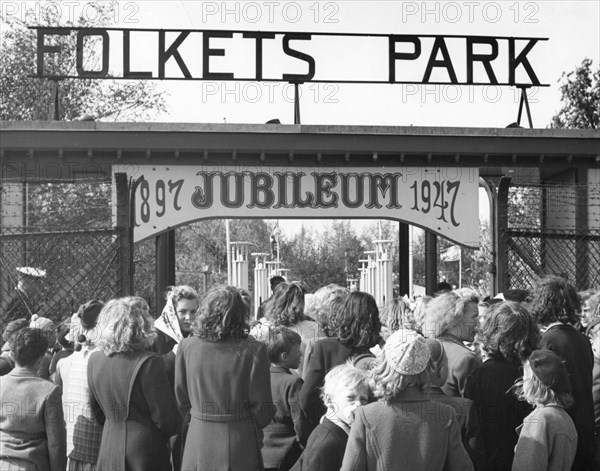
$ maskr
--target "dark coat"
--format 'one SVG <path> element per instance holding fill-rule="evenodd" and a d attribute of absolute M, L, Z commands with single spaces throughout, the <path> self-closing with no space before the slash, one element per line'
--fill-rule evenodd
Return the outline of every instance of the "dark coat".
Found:
<path fill-rule="evenodd" d="M 488 359 L 469 377 L 465 390 L 465 397 L 472 399 L 474 403 L 488 464 L 488 470 L 493 471 L 510 471 L 518 438 L 515 429 L 522 424 L 524 419 L 533 409 L 526 401 L 519 401 L 512 390 L 515 381 L 522 376 L 522 369 L 520 365 L 496 359 Z"/>
<path fill-rule="evenodd" d="M 262 456 L 260 450 L 261 431 L 273 418 L 275 411 L 272 400 L 268 357 L 265 344 L 252 339 L 228 338 L 221 341 L 206 341 L 192 335 L 181 342 L 176 356 L 175 389 L 178 406 L 183 417 L 190 416 L 190 422 L 185 444 L 181 468 L 186 471 L 194 470 L 229 471 L 262 469 Z"/>
<path fill-rule="evenodd" d="M 276 408 L 275 415 L 269 425 L 264 430 L 264 446 L 262 451 L 265 468 L 273 468 L 283 470 L 289 469 L 298 459 L 302 451 L 299 442 L 306 443 L 307 438 L 306 433 L 306 420 L 300 408 L 299 401 L 299 393 L 303 383 L 302 379 L 290 373 L 289 369 L 273 365 L 270 369 L 272 398 Z"/>
<path fill-rule="evenodd" d="M 452 406 L 456 412 L 461 432 L 462 440 L 463 444 L 473 463 L 475 471 L 480 471 L 487 470 L 486 457 L 475 408 L 474 402 L 467 398 L 448 396 L 439 388 L 431 386 L 428 396 L 431 400 Z"/>
<path fill-rule="evenodd" d="M 168 443 L 169 437 L 178 432 L 181 422 L 161 357 L 144 351 L 131 353 L 116 353 L 108 356 L 101 352 L 94 352 L 90 357 L 88 365 L 88 381 L 90 389 L 92 408 L 100 412 L 98 419 L 103 425 L 102 440 L 97 465 L 97 470 L 124 471 L 162 471 L 171 470 Z"/>
<path fill-rule="evenodd" d="M 592 391 L 592 373 L 594 361 L 591 345 L 588 339 L 569 324 L 553 325 L 542 334 L 542 347 L 552 350 L 563 359 L 571 381 L 574 406 L 567 411 L 573 420 L 578 436 L 577 450 L 572 470 L 580 470 L 597 469 L 594 464 L 595 460 L 594 413 L 594 407 Z"/>
<path fill-rule="evenodd" d="M 175 360 L 176 356 L 173 350 L 178 342 L 163 332 L 157 329 L 156 332 L 157 336 L 150 349 L 151 351 L 160 355 L 165 365 L 168 380 L 174 395 Z M 187 426 L 189 423 L 189 417 L 183 417 L 181 429 L 179 433 L 171 438 L 170 443 L 173 468 L 174 471 L 181 471 L 181 459 L 183 451 L 183 446 L 185 442 L 185 437 L 187 433 Z"/>
<path fill-rule="evenodd" d="M 339 471 L 341 467 L 348 438 L 347 433 L 340 427 L 325 417 L 322 423 L 317 426 L 311 434 L 309 438 L 305 449 L 299 459 L 290 471 Z"/>
<path fill-rule="evenodd" d="M 464 397 L 464 390 L 469 376 L 480 367 L 481 363 L 475 354 L 470 350 L 458 339 L 452 336 L 443 336 L 438 338 L 446 354 L 448 361 L 448 378 L 445 385 L 442 388 L 445 394 L 451 396 L 460 397 Z"/>
<path fill-rule="evenodd" d="M 160 330 L 156 330 L 157 337 L 151 347 L 151 351 L 160 355 L 165 364 L 168 380 L 174 389 L 175 355 L 173 349 L 177 343 L 176 341 Z"/>
<path fill-rule="evenodd" d="M 321 417 L 325 414 L 326 408 L 320 396 L 326 374 L 334 367 L 342 364 L 351 357 L 370 352 L 367 347 L 356 349 L 351 349 L 345 346 L 336 339 L 332 338 L 326 338 L 317 341 L 314 346 L 307 369 L 304 373 L 304 383 L 300 392 L 300 404 L 312 428 L 317 426 Z"/>
<path fill-rule="evenodd" d="M 7 354 L 2 354 L 4 355 L 0 355 L 0 376 L 3 376 L 9 373 L 15 367 L 15 363 L 13 359 Z"/>

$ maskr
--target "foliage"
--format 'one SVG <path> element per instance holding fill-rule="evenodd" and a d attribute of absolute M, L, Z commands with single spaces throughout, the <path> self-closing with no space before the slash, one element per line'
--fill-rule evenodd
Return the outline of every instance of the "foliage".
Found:
<path fill-rule="evenodd" d="M 318 237 L 311 233 L 304 227 L 289 241 L 284 239 L 281 244 L 281 257 L 286 268 L 291 268 L 289 278 L 295 281 L 302 281 L 307 284 L 310 290 L 315 290 L 329 283 L 334 283 L 346 286 L 348 277 L 358 278 L 359 259 L 363 257 L 364 245 L 350 226 L 350 221 L 345 221 L 334 221 L 330 230 Z"/>
<path fill-rule="evenodd" d="M 225 223 L 223 219 L 209 219 L 186 225 L 176 229 L 175 245 L 176 261 L 176 284 L 186 284 L 192 286 L 201 294 L 215 285 L 227 283 L 227 261 Z M 154 239 L 135 244 L 135 292 L 149 301 L 150 305 L 154 305 L 155 275 L 155 248 Z M 252 243 L 249 252 L 269 252 L 269 239 L 272 229 L 262 220 L 230 220 L 231 242 L 247 241 Z M 251 257 L 249 265 L 249 273 L 253 273 L 254 261 Z M 253 291 L 253 276 L 249 276 L 250 291 Z M 204 265 L 208 271 L 201 271 Z"/>
<path fill-rule="evenodd" d="M 46 231 L 55 230 L 104 228 L 112 226 L 111 201 L 111 185 L 109 181 L 93 181 L 95 182 L 59 183 L 29 183 L 27 188 L 29 199 L 27 210 L 27 227 Z"/>
<path fill-rule="evenodd" d="M 592 71 L 592 60 L 587 58 L 573 71 L 562 74 L 560 89 L 563 105 L 561 109 L 552 119 L 551 127 L 556 128 L 597 129 L 600 127 L 600 68 Z"/>
<path fill-rule="evenodd" d="M 53 80 L 30 77 L 36 73 L 37 34 L 35 30 L 28 29 L 28 26 L 100 27 L 108 25 L 114 17 L 115 4 L 111 2 L 100 2 L 94 3 L 98 15 L 92 22 L 82 16 L 76 21 L 61 21 L 56 8 L 49 7 L 53 2 L 43 1 L 39 13 L 39 24 L 31 25 L 16 16 L 2 18 L 2 32 L 0 48 L 0 120 L 50 120 L 53 115 Z M 154 113 L 166 110 L 164 92 L 158 92 L 156 86 L 148 81 L 136 82 L 109 80 L 75 79 L 65 79 L 57 82 L 59 90 L 60 114 L 59 119 L 72 120 L 85 114 L 93 116 L 96 120 L 115 121 L 136 121 L 149 120 Z M 61 54 L 46 54 L 44 60 L 46 73 L 66 75 L 76 75 L 75 64 L 76 39 L 74 35 L 66 36 L 48 36 L 45 44 L 61 46 Z M 97 70 L 101 59 L 95 37 L 85 44 L 86 70 Z"/>

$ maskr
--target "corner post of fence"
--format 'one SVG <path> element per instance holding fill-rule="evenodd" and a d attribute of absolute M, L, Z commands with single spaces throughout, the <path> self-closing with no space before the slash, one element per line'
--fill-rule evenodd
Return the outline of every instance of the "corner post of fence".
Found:
<path fill-rule="evenodd" d="M 497 274 L 496 278 L 497 286 L 496 292 L 502 292 L 510 288 L 509 266 L 508 253 L 508 198 L 511 181 L 511 177 L 502 177 L 499 182 L 497 192 L 497 206 L 495 226 L 497 233 L 496 261 Z"/>
<path fill-rule="evenodd" d="M 115 179 L 117 202 L 117 216 L 116 221 L 119 241 L 118 242 L 119 247 L 118 260 L 118 271 L 116 291 L 119 296 L 126 296 L 132 294 L 132 281 L 133 271 L 132 266 L 133 256 L 133 245 L 132 241 L 129 208 L 130 208 L 128 179 L 126 173 L 115 173 Z"/>
<path fill-rule="evenodd" d="M 582 236 L 587 233 L 589 228 L 588 213 L 589 209 L 588 204 L 588 170 L 584 168 L 576 170 L 575 201 L 575 231 L 576 235 L 575 246 L 575 252 L 576 287 L 590 287 L 588 275 L 590 272 L 589 248 L 588 241 Z"/>

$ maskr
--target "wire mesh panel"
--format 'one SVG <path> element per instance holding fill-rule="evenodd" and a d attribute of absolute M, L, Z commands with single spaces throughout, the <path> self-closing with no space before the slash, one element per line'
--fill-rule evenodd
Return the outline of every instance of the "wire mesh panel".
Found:
<path fill-rule="evenodd" d="M 536 183 L 511 185 L 506 206 L 508 227 L 500 230 L 500 234 L 507 246 L 508 285 L 503 289 L 514 288 L 532 289 L 539 277 L 549 274 L 561 275 L 581 290 L 600 286 L 600 204 L 600 186 L 592 182 L 586 184 L 568 183 Z"/>
<path fill-rule="evenodd" d="M 37 313 L 59 322 L 76 311 L 79 305 L 94 297 L 105 301 L 118 295 L 120 283 L 119 267 L 121 255 L 120 242 L 121 233 L 114 225 L 116 211 L 110 179 L 77 182 L 45 181 L 33 182 L 2 182 L 0 240 L 0 306 L 1 320 L 5 323 L 16 318 Z M 24 276 L 22 267 L 28 267 L 35 276 Z"/>

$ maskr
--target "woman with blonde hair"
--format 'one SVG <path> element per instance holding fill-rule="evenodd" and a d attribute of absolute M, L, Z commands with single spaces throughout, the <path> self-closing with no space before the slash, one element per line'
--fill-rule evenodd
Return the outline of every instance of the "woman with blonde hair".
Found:
<path fill-rule="evenodd" d="M 270 375 L 266 344 L 248 337 L 246 325 L 249 307 L 239 290 L 231 286 L 212 288 L 203 300 L 192 335 L 182 341 L 176 357 L 175 390 L 178 406 L 182 415 L 190 419 L 182 460 L 182 470 L 198 469 L 259 470 L 263 468 L 261 451 L 262 441 L 262 429 L 269 424 L 275 412 L 272 402 Z"/>
<path fill-rule="evenodd" d="M 181 422 L 162 358 L 148 350 L 156 335 L 147 303 L 140 297 L 125 297 L 109 301 L 101 311 L 97 321 L 98 338 L 97 345 L 102 350 L 91 354 L 88 364 L 88 380 L 91 398 L 91 405 L 103 427 L 101 443 L 96 469 L 109 469 L 113 471 L 146 471 L 151 470 L 162 471 L 171 469 L 168 439 L 179 431 Z"/>
<path fill-rule="evenodd" d="M 423 332 L 427 337 L 436 338 L 441 342 L 448 359 L 448 378 L 446 383 L 442 388 L 445 394 L 452 396 L 464 396 L 464 391 L 467 379 L 480 365 L 480 361 L 474 353 L 465 346 L 465 342 L 473 342 L 476 328 L 479 323 L 478 297 L 469 291 L 466 296 L 460 296 L 454 292 L 446 292 L 435 297 L 427 303 L 425 310 L 425 319 Z"/>
<path fill-rule="evenodd" d="M 382 325 L 382 329 L 381 333 L 384 340 L 385 340 L 394 332 L 401 328 L 410 329 L 410 330 L 414 329 L 414 321 L 409 303 L 404 299 L 400 297 L 396 297 L 391 301 L 386 304 L 380 312 L 380 320 Z"/>

